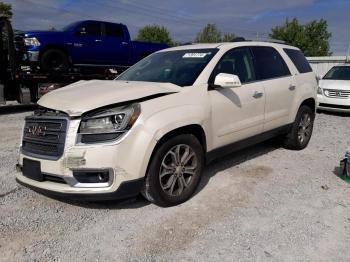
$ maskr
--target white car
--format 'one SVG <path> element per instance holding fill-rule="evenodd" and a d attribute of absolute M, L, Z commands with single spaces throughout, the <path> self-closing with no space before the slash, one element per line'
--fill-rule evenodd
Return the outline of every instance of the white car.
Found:
<path fill-rule="evenodd" d="M 206 164 L 218 156 L 276 136 L 284 137 L 284 144 L 289 148 L 299 150 L 306 147 L 311 137 L 315 115 L 317 84 L 316 78 L 304 56 L 297 48 L 287 45 L 263 42 L 243 41 L 230 43 L 188 45 L 162 50 L 147 57 L 129 69 L 113 81 L 81 81 L 45 95 L 38 101 L 39 109 L 31 116 L 26 118 L 19 158 L 17 181 L 37 191 L 57 195 L 88 200 L 124 198 L 142 193 L 147 199 L 161 206 L 176 205 L 189 199 L 196 189 Z"/>
<path fill-rule="evenodd" d="M 319 85 L 317 99 L 317 105 L 318 109 L 330 111 L 341 112 L 350 112 L 350 65 L 348 64 L 341 65 L 335 66 L 329 70 L 323 78 L 319 81 Z"/>

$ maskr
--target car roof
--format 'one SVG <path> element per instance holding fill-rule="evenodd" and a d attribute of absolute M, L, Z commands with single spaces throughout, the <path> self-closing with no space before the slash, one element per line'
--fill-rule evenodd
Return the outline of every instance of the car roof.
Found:
<path fill-rule="evenodd" d="M 350 66 L 350 63 L 345 63 L 343 64 L 339 64 L 332 67 L 346 67 Z"/>
<path fill-rule="evenodd" d="M 162 50 L 159 52 L 166 51 L 184 50 L 193 49 L 209 49 L 213 48 L 224 49 L 228 49 L 236 47 L 245 46 L 267 46 L 285 48 L 299 50 L 298 48 L 287 44 L 264 41 L 248 41 L 243 40 L 243 41 L 226 42 L 220 43 L 202 43 L 198 44 L 196 43 L 188 45 L 184 45 Z"/>

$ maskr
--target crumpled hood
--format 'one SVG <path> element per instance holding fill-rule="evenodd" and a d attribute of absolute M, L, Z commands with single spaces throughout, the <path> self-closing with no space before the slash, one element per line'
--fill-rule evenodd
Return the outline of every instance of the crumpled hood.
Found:
<path fill-rule="evenodd" d="M 72 116 L 79 116 L 88 111 L 113 104 L 130 101 L 158 94 L 166 94 L 179 92 L 183 89 L 176 85 L 169 83 L 139 82 L 135 81 L 107 80 L 92 80 L 90 81 L 80 81 L 75 83 L 53 91 L 43 96 L 38 102 L 39 105 L 48 108 L 64 112 Z"/>
<path fill-rule="evenodd" d="M 319 82 L 319 86 L 322 88 L 327 89 L 331 89 L 346 90 L 350 90 L 350 80 L 320 80 Z"/>

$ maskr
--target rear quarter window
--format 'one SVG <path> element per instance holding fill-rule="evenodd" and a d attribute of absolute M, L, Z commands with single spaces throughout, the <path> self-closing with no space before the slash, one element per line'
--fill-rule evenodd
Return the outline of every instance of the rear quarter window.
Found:
<path fill-rule="evenodd" d="M 288 56 L 296 67 L 299 73 L 305 73 L 312 72 L 312 69 L 307 60 L 301 51 L 299 50 L 285 48 L 283 49 Z"/>
<path fill-rule="evenodd" d="M 259 81 L 260 80 L 271 79 L 281 77 L 290 76 L 291 74 L 287 65 L 277 50 L 271 47 L 264 47 L 258 46 L 260 47 L 251 47 L 252 52 L 255 60 L 255 65 Z"/>

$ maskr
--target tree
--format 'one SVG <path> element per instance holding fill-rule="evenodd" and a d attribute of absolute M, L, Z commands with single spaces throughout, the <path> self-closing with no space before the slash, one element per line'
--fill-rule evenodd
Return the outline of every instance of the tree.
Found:
<path fill-rule="evenodd" d="M 221 33 L 215 24 L 207 24 L 197 35 L 195 42 L 200 43 L 214 43 L 221 42 Z"/>
<path fill-rule="evenodd" d="M 326 56 L 331 55 L 329 41 L 331 35 L 328 31 L 328 25 L 326 20 L 320 19 L 319 21 L 315 20 L 305 24 L 300 24 L 297 18 L 295 18 L 290 21 L 287 18 L 283 25 L 272 28 L 270 35 L 271 38 L 285 41 L 301 49 L 306 56 Z"/>
<path fill-rule="evenodd" d="M 236 38 L 234 34 L 230 33 L 226 33 L 222 34 L 215 24 L 207 24 L 197 35 L 195 42 L 200 43 L 212 43 L 225 42 L 229 42 L 235 39 Z"/>
<path fill-rule="evenodd" d="M 171 38 L 168 30 L 164 26 L 154 25 L 148 25 L 144 27 L 139 29 L 138 36 L 137 34 L 136 40 L 141 41 L 157 43 L 161 43 L 166 44 L 170 46 L 173 46 L 174 44 Z"/>
<path fill-rule="evenodd" d="M 233 33 L 224 33 L 223 38 L 222 36 L 221 42 L 229 42 L 233 41 L 236 37 Z"/>
<path fill-rule="evenodd" d="M 3 16 L 4 16 L 10 19 L 10 17 L 11 19 L 13 14 L 12 11 L 12 6 L 9 4 L 5 4 L 7 3 L 0 2 L 0 17 Z"/>

